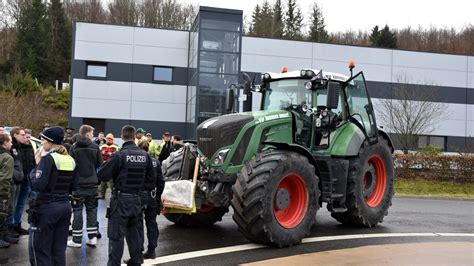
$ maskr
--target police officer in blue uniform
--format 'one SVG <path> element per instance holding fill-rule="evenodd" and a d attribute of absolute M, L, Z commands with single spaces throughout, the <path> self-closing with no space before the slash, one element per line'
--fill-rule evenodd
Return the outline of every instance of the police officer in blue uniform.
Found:
<path fill-rule="evenodd" d="M 32 190 L 32 196 L 29 203 L 30 207 L 28 211 L 28 222 L 30 223 L 29 242 L 29 256 L 31 265 L 66 265 L 65 253 L 69 227 L 71 216 L 71 206 L 69 202 L 69 196 L 73 189 L 76 182 L 77 176 L 75 169 L 75 162 L 73 158 L 69 156 L 65 147 L 61 145 L 64 137 L 64 132 L 62 128 L 57 126 L 45 129 L 41 134 L 43 150 L 39 164 L 30 174 L 29 178 Z"/>
<path fill-rule="evenodd" d="M 144 218 L 147 231 L 147 236 L 148 244 L 147 251 L 143 255 L 143 259 L 154 259 L 156 256 L 155 250 L 157 246 L 159 233 L 158 226 L 156 220 L 161 208 L 161 198 L 164 188 L 164 181 L 161 168 L 161 164 L 155 158 L 151 157 L 154 169 L 157 177 L 153 179 L 146 179 L 144 185 L 144 189 L 141 194 L 141 199 L 144 211 Z M 148 153 L 149 145 L 148 141 L 142 141 L 137 145 Z M 142 222 L 140 226 L 144 226 Z M 144 230 L 140 230 L 141 234 Z M 140 237 L 144 238 L 144 234 Z"/>
<path fill-rule="evenodd" d="M 120 265 L 124 247 L 124 237 L 126 237 L 130 258 L 127 263 L 129 265 L 140 265 L 143 261 L 142 251 L 143 241 L 140 223 L 142 222 L 142 205 L 140 197 L 140 193 L 144 188 L 144 183 L 146 179 L 154 179 L 155 177 L 152 161 L 148 153 L 137 147 L 134 142 L 135 132 L 135 127 L 127 125 L 122 128 L 122 139 L 124 143 L 121 150 L 113 154 L 102 166 L 97 173 L 101 182 L 108 182 L 113 177 L 113 190 L 107 217 L 109 218 L 108 223 L 109 255 L 108 265 Z"/>

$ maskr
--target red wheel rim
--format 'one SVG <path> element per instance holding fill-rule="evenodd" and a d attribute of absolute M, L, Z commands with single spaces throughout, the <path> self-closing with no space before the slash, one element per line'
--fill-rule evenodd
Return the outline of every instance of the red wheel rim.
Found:
<path fill-rule="evenodd" d="M 366 203 L 369 207 L 375 208 L 380 204 L 384 196 L 386 188 L 387 182 L 387 175 L 385 166 L 384 162 L 380 156 L 375 155 L 370 158 L 368 162 L 370 166 L 374 169 L 373 173 L 369 171 L 365 172 L 363 181 L 364 191 L 370 186 L 373 186 L 369 195 L 364 195 Z M 376 184 L 372 184 L 373 181 Z"/>
<path fill-rule="evenodd" d="M 280 182 L 274 194 L 273 210 L 275 218 L 282 227 L 290 229 L 290 228 L 294 228 L 299 225 L 305 216 L 307 212 L 309 197 L 305 182 L 304 181 L 301 176 L 292 173 L 284 177 Z M 278 190 L 279 191 L 283 189 L 287 191 L 289 195 L 289 199 L 286 208 L 279 208 L 277 202 L 276 204 Z"/>

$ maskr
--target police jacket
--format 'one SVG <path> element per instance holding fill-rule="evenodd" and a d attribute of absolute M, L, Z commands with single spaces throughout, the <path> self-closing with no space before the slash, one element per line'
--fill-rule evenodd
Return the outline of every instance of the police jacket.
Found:
<path fill-rule="evenodd" d="M 153 167 L 156 177 L 152 179 L 145 179 L 144 188 L 144 190 L 152 190 L 157 189 L 157 195 L 161 195 L 164 189 L 164 179 L 162 174 L 161 165 L 158 160 L 152 157 L 151 158 L 153 166 Z"/>
<path fill-rule="evenodd" d="M 133 140 L 124 143 L 121 150 L 113 154 L 101 167 L 98 172 L 99 181 L 108 182 L 113 177 L 113 182 L 114 190 L 116 190 L 127 193 L 136 193 L 144 190 L 145 180 L 156 180 L 156 175 L 153 166 L 151 158 L 147 152 L 137 147 Z"/>
<path fill-rule="evenodd" d="M 74 159 L 76 161 L 78 174 L 79 175 L 78 182 L 78 187 L 91 187 L 99 185 L 97 174 L 97 168 L 103 163 L 103 159 L 98 146 L 89 139 L 85 137 L 80 136 L 75 144 L 71 147 L 70 154 Z"/>
<path fill-rule="evenodd" d="M 36 199 L 48 201 L 49 200 L 67 200 L 69 195 L 74 189 L 77 183 L 77 171 L 75 171 L 76 165 L 74 159 L 70 156 L 57 153 L 58 152 L 45 152 L 42 156 L 38 166 L 31 172 L 29 177 L 33 193 Z"/>
<path fill-rule="evenodd" d="M 163 192 L 165 184 L 164 179 L 162 173 L 161 165 L 157 159 L 152 158 L 153 162 L 153 166 L 155 170 L 156 176 L 156 181 L 154 185 L 156 187 L 157 191 L 156 190 L 157 199 L 161 199 L 161 195 Z"/>

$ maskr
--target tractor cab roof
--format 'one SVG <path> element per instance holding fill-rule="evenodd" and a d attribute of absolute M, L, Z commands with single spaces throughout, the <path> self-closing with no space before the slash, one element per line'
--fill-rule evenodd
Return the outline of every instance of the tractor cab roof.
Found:
<path fill-rule="evenodd" d="M 309 69 L 302 69 L 298 71 L 293 71 L 280 73 L 270 72 L 265 73 L 262 75 L 262 79 L 269 81 L 284 79 L 295 78 L 311 78 L 315 76 L 321 71 L 322 73 L 322 78 L 324 79 L 331 80 L 335 80 L 343 82 L 348 81 L 349 77 L 341 74 L 308 68 Z"/>

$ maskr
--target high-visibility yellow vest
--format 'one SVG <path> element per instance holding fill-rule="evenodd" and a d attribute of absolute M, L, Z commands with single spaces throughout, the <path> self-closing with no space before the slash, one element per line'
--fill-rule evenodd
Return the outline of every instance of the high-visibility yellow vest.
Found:
<path fill-rule="evenodd" d="M 73 158 L 69 155 L 64 155 L 54 152 L 52 153 L 50 153 L 55 163 L 56 167 L 59 171 L 74 171 L 76 164 Z"/>

